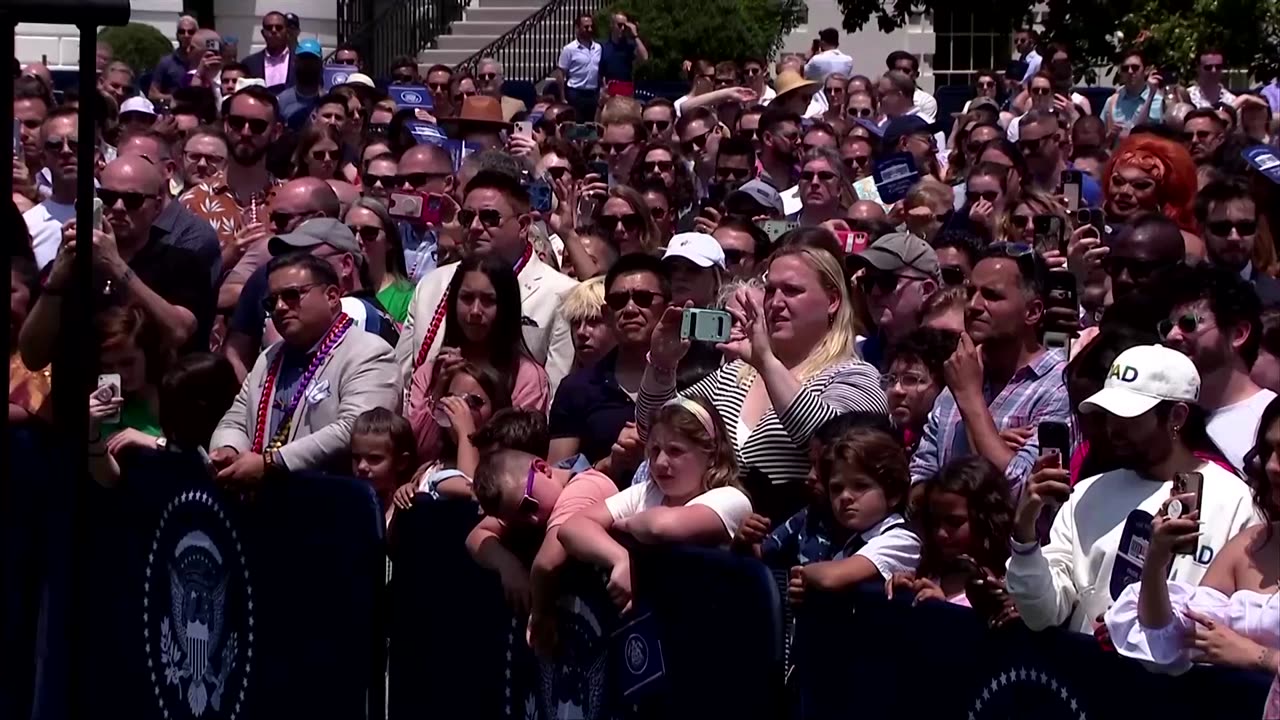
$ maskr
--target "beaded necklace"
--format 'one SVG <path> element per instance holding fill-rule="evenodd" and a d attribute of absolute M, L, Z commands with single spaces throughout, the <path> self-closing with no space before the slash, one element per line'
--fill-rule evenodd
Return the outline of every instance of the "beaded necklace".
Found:
<path fill-rule="evenodd" d="M 415 371 L 424 364 L 439 331 L 444 321 L 447 312 L 448 288 L 446 287 L 433 316 L 418 352 L 415 358 L 413 367 Z M 515 264 L 514 273 L 518 276 L 528 262 L 532 255 L 532 244 L 527 243 L 522 255 Z"/>
<path fill-rule="evenodd" d="M 299 380 L 295 391 L 288 405 L 282 409 L 283 419 L 280 426 L 264 449 L 275 450 L 283 445 L 289 434 L 293 414 L 305 393 L 311 381 L 329 354 L 339 343 L 354 323 L 353 319 L 341 312 L 321 342 L 317 353 Z M 270 412 L 276 381 L 283 365 L 284 353 L 282 349 L 268 369 L 259 403 L 257 421 L 253 441 L 252 452 L 260 454 L 263 452 Z"/>

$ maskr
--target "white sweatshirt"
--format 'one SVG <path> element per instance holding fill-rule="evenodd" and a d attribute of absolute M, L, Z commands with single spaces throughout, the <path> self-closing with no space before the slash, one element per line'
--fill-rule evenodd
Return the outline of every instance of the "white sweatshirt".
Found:
<path fill-rule="evenodd" d="M 1159 483 L 1124 468 L 1080 481 L 1053 521 L 1048 544 L 1025 555 L 1012 553 L 1008 565 L 1007 588 L 1025 624 L 1034 631 L 1059 625 L 1070 618 L 1067 629 L 1091 634 L 1094 620 L 1113 603 L 1109 588 L 1112 571 L 1127 516 L 1136 508 L 1155 516 L 1170 493 L 1172 482 Z M 1246 527 L 1260 522 L 1252 503 L 1250 490 L 1242 480 L 1213 463 L 1205 463 L 1198 469 L 1204 476 L 1201 513 L 1202 533 L 1195 555 L 1176 555 L 1169 579 L 1196 585 L 1227 541 Z"/>

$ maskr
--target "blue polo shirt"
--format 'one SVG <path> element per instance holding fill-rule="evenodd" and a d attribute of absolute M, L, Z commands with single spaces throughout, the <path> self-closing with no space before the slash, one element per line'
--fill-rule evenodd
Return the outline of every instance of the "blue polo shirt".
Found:
<path fill-rule="evenodd" d="M 183 86 L 185 77 L 190 69 L 187 64 L 187 57 L 176 49 L 172 53 L 162 58 L 153 71 L 152 82 L 162 93 L 170 94 L 176 89 Z"/>
<path fill-rule="evenodd" d="M 592 464 L 607 457 L 626 423 L 635 420 L 635 404 L 617 382 L 615 373 L 618 352 L 616 348 L 594 365 L 571 373 L 559 385 L 549 412 L 549 431 L 552 439 L 573 437 L 579 440 L 579 450 Z"/>
<path fill-rule="evenodd" d="M 625 39 L 616 43 L 611 38 L 603 43 L 599 68 L 599 75 L 602 83 L 608 80 L 631 81 L 633 77 L 633 72 L 636 50 L 636 42 L 632 39 Z"/>

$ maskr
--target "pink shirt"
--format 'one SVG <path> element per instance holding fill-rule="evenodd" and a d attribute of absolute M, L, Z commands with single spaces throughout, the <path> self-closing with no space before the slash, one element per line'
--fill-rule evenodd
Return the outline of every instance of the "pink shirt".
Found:
<path fill-rule="evenodd" d="M 285 50 L 275 57 L 265 50 L 263 54 L 264 64 L 264 82 L 267 87 L 287 84 L 290 56 L 289 52 Z"/>
<path fill-rule="evenodd" d="M 425 363 L 412 374 L 405 415 L 409 420 L 416 438 L 420 462 L 430 462 L 439 455 L 440 429 L 433 418 L 434 402 L 432 394 L 434 363 Z M 531 410 L 546 414 L 549 402 L 549 380 L 545 369 L 529 358 L 521 356 L 513 386 L 511 401 L 512 407 Z"/>
<path fill-rule="evenodd" d="M 560 494 L 548 518 L 547 529 L 549 531 L 563 524 L 575 514 L 603 502 L 618 492 L 617 488 L 612 479 L 596 470 L 589 469 L 574 476 Z"/>

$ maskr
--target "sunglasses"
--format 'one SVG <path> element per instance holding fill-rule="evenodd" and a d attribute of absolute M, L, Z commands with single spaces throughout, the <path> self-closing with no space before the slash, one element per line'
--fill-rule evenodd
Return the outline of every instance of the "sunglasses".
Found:
<path fill-rule="evenodd" d="M 671 121 L 644 121 L 643 123 L 647 131 L 651 133 L 666 132 L 671 125 Z"/>
<path fill-rule="evenodd" d="M 385 189 L 399 187 L 403 182 L 403 178 L 398 175 L 380 175 L 366 174 L 363 179 L 364 186 L 368 188 L 381 187 Z"/>
<path fill-rule="evenodd" d="M 650 308 L 656 300 L 665 300 L 665 296 L 660 293 L 644 290 L 631 290 L 608 293 L 605 297 L 605 302 L 613 311 L 622 311 L 629 303 L 633 303 L 637 308 L 644 309 Z"/>
<path fill-rule="evenodd" d="M 630 213 L 623 215 L 602 215 L 597 218 L 597 223 L 602 231 L 608 236 L 614 233 L 620 223 L 626 231 L 635 232 L 641 230 L 644 224 L 641 215 L 634 213 Z"/>
<path fill-rule="evenodd" d="M 478 395 L 470 393 L 464 393 L 460 395 L 451 395 L 445 397 L 457 397 L 463 401 L 470 410 L 477 411 L 481 410 L 485 404 L 485 399 Z"/>
<path fill-rule="evenodd" d="M 493 208 L 483 209 L 478 211 L 464 208 L 457 211 L 457 218 L 462 228 L 469 228 L 478 217 L 481 225 L 487 228 L 499 227 L 504 221 L 501 212 Z"/>
<path fill-rule="evenodd" d="M 609 155 L 622 154 L 635 144 L 634 142 L 617 142 L 615 143 L 600 141 L 597 146 L 599 148 Z"/>
<path fill-rule="evenodd" d="M 800 182 L 814 182 L 815 179 L 824 182 L 829 182 L 836 179 L 838 175 L 831 171 L 802 171 L 799 176 Z"/>
<path fill-rule="evenodd" d="M 427 83 L 427 87 L 432 91 L 438 92 L 442 92 L 447 91 L 449 84 L 448 82 L 441 82 L 439 83 Z"/>
<path fill-rule="evenodd" d="M 282 211 L 275 211 L 270 213 L 269 218 L 272 225 L 278 233 L 282 233 L 287 232 L 291 224 L 296 220 L 302 220 L 309 219 L 315 215 L 315 213 L 290 213 Z"/>
<path fill-rule="evenodd" d="M 487 73 L 478 75 L 478 79 L 483 82 L 490 82 L 497 77 L 497 73 Z"/>
<path fill-rule="evenodd" d="M 1223 64 L 1204 64 L 1200 67 L 1205 71 L 1208 72 L 1219 72 L 1224 68 Z"/>
<path fill-rule="evenodd" d="M 753 141 L 759 137 L 759 129 L 740 129 L 735 134 L 736 137 L 742 140 Z"/>
<path fill-rule="evenodd" d="M 1157 325 L 1157 331 L 1160 338 L 1166 338 L 1176 326 L 1184 335 L 1193 334 L 1202 329 L 1209 329 L 1213 326 L 1207 324 L 1205 318 L 1193 313 L 1185 313 L 1172 320 L 1167 319 L 1160 321 Z"/>
<path fill-rule="evenodd" d="M 721 167 L 716 169 L 715 173 L 717 178 L 722 181 L 729 180 L 745 180 L 749 178 L 752 172 L 751 168 L 739 168 Z"/>
<path fill-rule="evenodd" d="M 226 161 L 226 158 L 223 156 L 201 153 L 184 152 L 184 156 L 189 163 L 197 165 L 203 163 L 211 166 L 220 165 Z"/>
<path fill-rule="evenodd" d="M 1032 218 L 1030 216 L 1014 214 L 1010 216 L 1009 221 L 1012 226 L 1020 230 L 1024 229 L 1032 222 Z"/>
<path fill-rule="evenodd" d="M 1207 141 L 1219 133 L 1208 130 L 1201 130 L 1197 131 L 1184 131 L 1182 135 L 1185 142 L 1200 141 L 1202 142 Z"/>
<path fill-rule="evenodd" d="M 886 391 L 901 383 L 902 388 L 909 391 L 925 385 L 929 383 L 930 378 L 922 374 L 909 372 L 900 374 L 888 373 L 881 376 L 881 388 Z"/>
<path fill-rule="evenodd" d="M 279 302 L 283 301 L 287 307 L 296 307 L 303 296 L 315 288 L 325 286 L 321 283 L 308 284 L 285 288 L 275 293 L 269 293 L 263 298 L 262 305 L 265 312 L 270 313 L 274 312 Z"/>
<path fill-rule="evenodd" d="M 449 176 L 449 173 L 414 172 L 416 173 L 407 173 L 402 175 L 404 183 L 415 189 L 420 189 L 433 180 L 441 179 Z"/>
<path fill-rule="evenodd" d="M 545 172 L 555 180 L 560 180 L 570 171 L 570 167 L 560 166 L 554 166 L 546 168 Z"/>
<path fill-rule="evenodd" d="M 674 168 L 674 161 L 645 161 L 641 166 L 644 173 L 649 174 L 671 172 Z"/>
<path fill-rule="evenodd" d="M 52 153 L 62 152 L 65 148 L 73 154 L 78 153 L 79 143 L 77 137 L 65 137 L 51 136 L 45 141 L 44 146 L 46 151 Z"/>
<path fill-rule="evenodd" d="M 726 265 L 732 267 L 748 262 L 753 262 L 755 258 L 754 253 L 738 249 L 728 248 L 723 249 Z"/>
<path fill-rule="evenodd" d="M 850 107 L 846 109 L 847 116 L 862 119 L 868 119 L 872 117 L 873 111 L 871 108 L 866 108 Z"/>
<path fill-rule="evenodd" d="M 366 244 L 371 244 L 377 242 L 381 229 L 379 226 L 362 226 L 348 225 L 348 227 L 360 240 Z"/>
<path fill-rule="evenodd" d="M 1040 96 L 1048 96 L 1053 91 L 1049 88 L 1031 88 L 1029 92 L 1031 95 Z"/>
<path fill-rule="evenodd" d="M 1127 64 L 1121 66 L 1121 70 L 1126 73 L 1135 74 L 1140 72 L 1143 66 L 1136 64 Z"/>
<path fill-rule="evenodd" d="M 524 494 L 518 505 L 518 510 L 521 515 L 529 517 L 535 517 L 540 508 L 540 503 L 532 496 L 533 485 L 536 475 L 536 465 L 531 464 L 528 471 Z"/>
<path fill-rule="evenodd" d="M 698 136 L 681 142 L 681 149 L 687 154 L 691 154 L 704 148 L 711 131 L 709 130 Z"/>
<path fill-rule="evenodd" d="M 906 275 L 900 275 L 890 272 L 868 272 L 859 277 L 857 281 L 858 286 L 864 295 L 869 295 L 878 290 L 882 294 L 892 293 L 898 286 L 900 279 L 925 279 L 921 277 Z"/>
<path fill-rule="evenodd" d="M 960 287 L 967 284 L 967 279 L 963 268 L 956 265 L 945 265 L 940 267 L 940 276 L 943 283 L 949 287 Z"/>
<path fill-rule="evenodd" d="M 988 89 L 996 87 L 996 83 L 993 81 L 980 81 L 975 85 L 980 89 Z"/>
<path fill-rule="evenodd" d="M 744 74 L 748 77 L 754 77 L 760 75 L 762 72 L 762 68 L 756 67 L 748 67 L 743 70 Z"/>
<path fill-rule="evenodd" d="M 287 27 L 283 24 L 263 24 L 262 26 L 263 30 L 274 32 L 284 32 Z"/>
<path fill-rule="evenodd" d="M 1020 140 L 1014 144 L 1024 156 L 1038 152 L 1043 146 L 1046 140 L 1054 139 L 1054 135 L 1047 135 L 1040 138 L 1025 140 Z"/>
<path fill-rule="evenodd" d="M 1221 221 L 1213 221 L 1206 223 L 1206 227 L 1214 236 L 1221 237 L 1228 237 L 1233 229 L 1237 232 L 1240 237 L 1249 237 L 1256 234 L 1258 225 L 1256 221 L 1239 221 L 1223 220 Z"/>
<path fill-rule="evenodd" d="M 1162 267 L 1160 263 L 1120 257 L 1107 256 L 1103 258 L 1102 265 L 1103 269 L 1108 275 L 1117 276 L 1127 272 L 1132 279 L 1139 280 L 1148 278 L 1157 272 Z"/>
<path fill-rule="evenodd" d="M 987 202 L 994 203 L 999 199 L 1000 193 L 996 191 L 986 191 L 982 192 L 966 192 L 966 198 L 969 204 L 975 204 L 979 200 L 986 200 Z"/>
<path fill-rule="evenodd" d="M 247 125 L 252 135 L 260 135 L 266 132 L 271 123 L 267 120 L 259 118 L 251 118 L 235 115 L 228 115 L 225 120 L 228 128 L 233 132 L 241 133 Z"/>
<path fill-rule="evenodd" d="M 336 161 L 340 158 L 341 154 L 339 150 L 336 149 L 332 150 L 312 150 L 310 154 L 311 159 L 317 162 L 332 161 Z"/>
<path fill-rule="evenodd" d="M 120 192 L 99 188 L 96 194 L 102 202 L 104 207 L 108 209 L 113 208 L 117 202 L 122 202 L 125 210 L 130 212 L 138 210 L 147 200 L 156 197 L 151 194 L 136 192 Z"/>
<path fill-rule="evenodd" d="M 859 169 L 867 167 L 871 159 L 869 155 L 862 155 L 860 156 L 854 156 L 843 158 L 843 162 L 849 169 Z"/>

